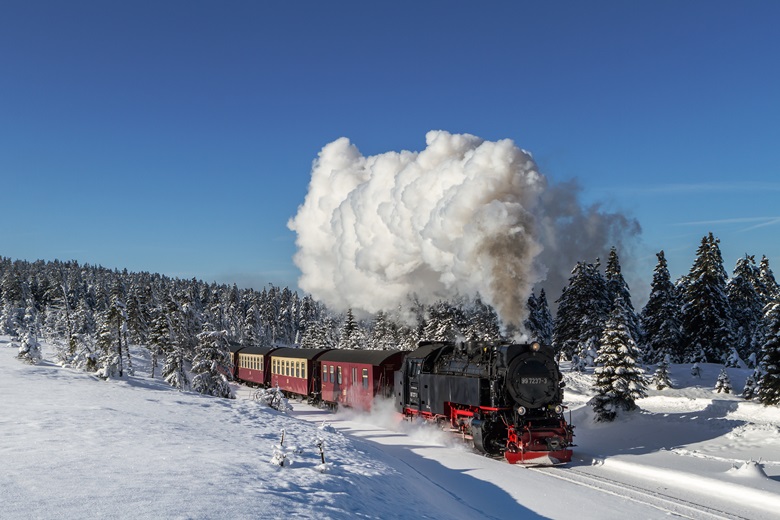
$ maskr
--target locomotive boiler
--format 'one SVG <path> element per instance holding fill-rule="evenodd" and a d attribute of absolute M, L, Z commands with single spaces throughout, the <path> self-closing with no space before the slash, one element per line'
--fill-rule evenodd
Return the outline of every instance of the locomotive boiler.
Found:
<path fill-rule="evenodd" d="M 432 421 L 472 439 L 476 449 L 490 456 L 503 456 L 511 463 L 536 464 L 552 464 L 569 462 L 572 456 L 573 428 L 564 418 L 562 377 L 551 348 L 538 343 L 516 344 L 478 342 L 421 342 L 417 350 L 409 353 L 395 379 L 396 409 L 407 418 L 421 418 Z"/>

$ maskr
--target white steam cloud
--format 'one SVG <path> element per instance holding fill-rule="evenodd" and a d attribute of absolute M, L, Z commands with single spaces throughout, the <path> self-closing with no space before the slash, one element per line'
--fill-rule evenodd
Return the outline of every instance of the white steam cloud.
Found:
<path fill-rule="evenodd" d="M 575 194 L 567 194 L 559 204 L 529 153 L 519 148 L 510 140 L 490 142 L 468 134 L 458 135 L 433 130 L 426 135 L 426 148 L 420 152 L 389 152 L 365 158 L 346 137 L 326 145 L 314 162 L 308 194 L 288 227 L 297 233 L 298 251 L 293 259 L 302 272 L 298 287 L 337 310 L 353 309 L 371 312 L 397 309 L 413 293 L 423 302 L 477 294 L 496 309 L 504 324 L 521 325 L 526 313 L 525 304 L 532 288 L 551 271 L 537 260 L 544 249 L 545 236 L 557 239 L 555 227 L 563 227 L 576 236 L 577 220 L 589 220 L 589 228 L 599 235 L 577 237 L 601 248 L 609 235 L 622 234 L 622 225 L 605 224 L 613 216 L 578 208 Z M 567 262 L 562 245 L 551 239 L 557 262 Z M 567 272 L 582 257 L 566 265 Z"/>

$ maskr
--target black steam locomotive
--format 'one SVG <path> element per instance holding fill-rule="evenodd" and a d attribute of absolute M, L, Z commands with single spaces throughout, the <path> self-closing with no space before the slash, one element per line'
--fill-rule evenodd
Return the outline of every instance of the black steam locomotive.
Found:
<path fill-rule="evenodd" d="M 503 455 L 511 463 L 562 463 L 571 461 L 573 441 L 573 428 L 564 418 L 562 377 L 551 348 L 535 343 L 530 344 L 423 342 L 418 349 L 408 354 L 401 369 L 395 376 L 395 392 L 397 409 L 407 418 L 422 417 L 472 438 L 476 449 L 491 456 Z"/>

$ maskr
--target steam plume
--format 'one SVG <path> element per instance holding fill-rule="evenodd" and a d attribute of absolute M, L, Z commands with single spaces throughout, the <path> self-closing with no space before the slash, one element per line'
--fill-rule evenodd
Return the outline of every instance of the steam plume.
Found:
<path fill-rule="evenodd" d="M 553 204 L 557 200 L 529 153 L 507 140 L 492 142 L 467 134 L 457 135 L 435 130 L 426 135 L 426 148 L 420 152 L 389 152 L 365 158 L 346 137 L 326 145 L 314 162 L 308 194 L 288 227 L 297 233 L 295 262 L 302 272 L 299 287 L 337 310 L 349 308 L 371 312 L 395 309 L 414 293 L 424 302 L 480 293 L 484 301 L 495 308 L 504 324 L 521 325 L 525 315 L 525 303 L 534 285 L 546 276 L 550 270 L 535 260 L 542 253 L 545 234 L 555 237 L 560 226 L 574 231 L 579 218 L 604 219 L 604 213 L 583 211 Z M 552 239 L 557 256 L 563 255 L 563 248 Z M 567 200 L 576 202 L 576 195 L 567 194 Z M 579 257 L 565 267 L 568 273 Z"/>

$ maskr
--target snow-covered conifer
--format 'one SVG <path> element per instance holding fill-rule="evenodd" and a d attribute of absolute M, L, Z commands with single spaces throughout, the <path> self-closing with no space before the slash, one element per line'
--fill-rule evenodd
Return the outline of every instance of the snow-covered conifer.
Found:
<path fill-rule="evenodd" d="M 601 339 L 599 353 L 596 361 L 594 389 L 597 395 L 591 400 L 598 421 L 612 421 L 620 410 L 630 411 L 637 408 L 636 400 L 646 396 L 646 389 L 643 371 L 637 362 L 640 352 L 630 332 L 627 315 L 627 308 L 621 297 L 615 299 L 612 313 L 606 323 Z"/>
<path fill-rule="evenodd" d="M 559 305 L 554 324 L 553 343 L 557 352 L 562 353 L 569 360 L 576 354 L 582 359 L 587 359 L 587 352 L 598 345 L 611 306 L 605 281 L 599 270 L 599 261 L 594 264 L 578 263 L 573 270 L 569 283 L 558 300 Z"/>
<path fill-rule="evenodd" d="M 229 379 L 232 372 L 231 352 L 226 330 L 218 331 L 212 330 L 210 325 L 206 324 L 203 331 L 198 336 L 198 345 L 192 365 L 192 389 L 200 393 L 219 397 L 234 398 L 229 383 Z"/>
<path fill-rule="evenodd" d="M 546 293 L 542 288 L 538 297 L 532 293 L 528 300 L 527 305 L 529 313 L 528 319 L 523 323 L 532 339 L 546 345 L 551 345 L 553 333 L 553 319 L 549 309 Z"/>
<path fill-rule="evenodd" d="M 760 373 L 757 369 L 747 377 L 741 396 L 747 400 L 751 400 L 756 397 L 757 391 L 757 383 L 760 379 Z"/>
<path fill-rule="evenodd" d="M 742 367 L 744 364 L 736 349 L 737 348 L 732 348 L 728 357 L 725 363 L 725 366 L 731 368 Z"/>
<path fill-rule="evenodd" d="M 17 358 L 29 364 L 36 364 L 40 362 L 42 358 L 40 347 L 40 345 L 34 332 L 29 331 L 22 334 L 21 342 Z"/>
<path fill-rule="evenodd" d="M 716 382 L 715 389 L 718 393 L 731 393 L 733 389 L 731 382 L 725 367 L 720 370 L 720 372 Z"/>
<path fill-rule="evenodd" d="M 746 255 L 737 261 L 733 274 L 727 285 L 728 297 L 733 321 L 736 344 L 736 348 L 740 356 L 747 357 L 756 350 L 757 334 L 758 326 L 761 321 L 764 302 L 762 297 L 755 288 L 761 286 L 758 270 L 753 256 Z"/>
<path fill-rule="evenodd" d="M 680 301 L 677 289 L 671 280 L 663 250 L 657 254 L 658 262 L 655 268 L 648 301 L 641 313 L 642 342 L 644 346 L 644 357 L 647 362 L 658 362 L 669 356 L 671 361 L 678 363 L 682 362 L 683 358 L 680 317 Z"/>
<path fill-rule="evenodd" d="M 672 388 L 672 384 L 669 372 L 669 356 L 667 356 L 661 361 L 660 361 L 652 378 L 651 384 L 658 390 L 662 390 L 666 388 Z"/>
<path fill-rule="evenodd" d="M 775 300 L 780 300 L 780 286 L 776 280 L 772 271 L 769 265 L 769 261 L 766 256 L 762 256 L 758 269 L 759 271 L 758 278 L 760 284 L 757 288 L 757 292 L 759 292 L 762 297 L 765 304 Z"/>
<path fill-rule="evenodd" d="M 780 303 L 776 302 L 767 305 L 764 317 L 766 328 L 765 341 L 761 350 L 761 377 L 758 386 L 758 400 L 765 405 L 775 405 L 780 404 Z"/>
<path fill-rule="evenodd" d="M 639 345 L 640 337 L 640 332 L 639 319 L 635 311 L 631 301 L 630 289 L 621 272 L 621 268 L 618 255 L 615 247 L 612 247 L 609 254 L 604 275 L 607 291 L 607 295 L 610 302 L 614 302 L 618 297 L 622 298 L 626 308 L 626 318 L 628 327 L 635 342 Z"/>
<path fill-rule="evenodd" d="M 686 362 L 697 361 L 700 354 L 704 354 L 704 361 L 708 362 L 723 363 L 726 359 L 733 341 L 731 312 L 726 290 L 726 274 L 717 240 L 710 232 L 702 241 L 690 272 L 686 277 L 687 283 L 682 294 L 683 305 L 681 311 L 681 318 L 684 342 L 686 346 Z"/>

